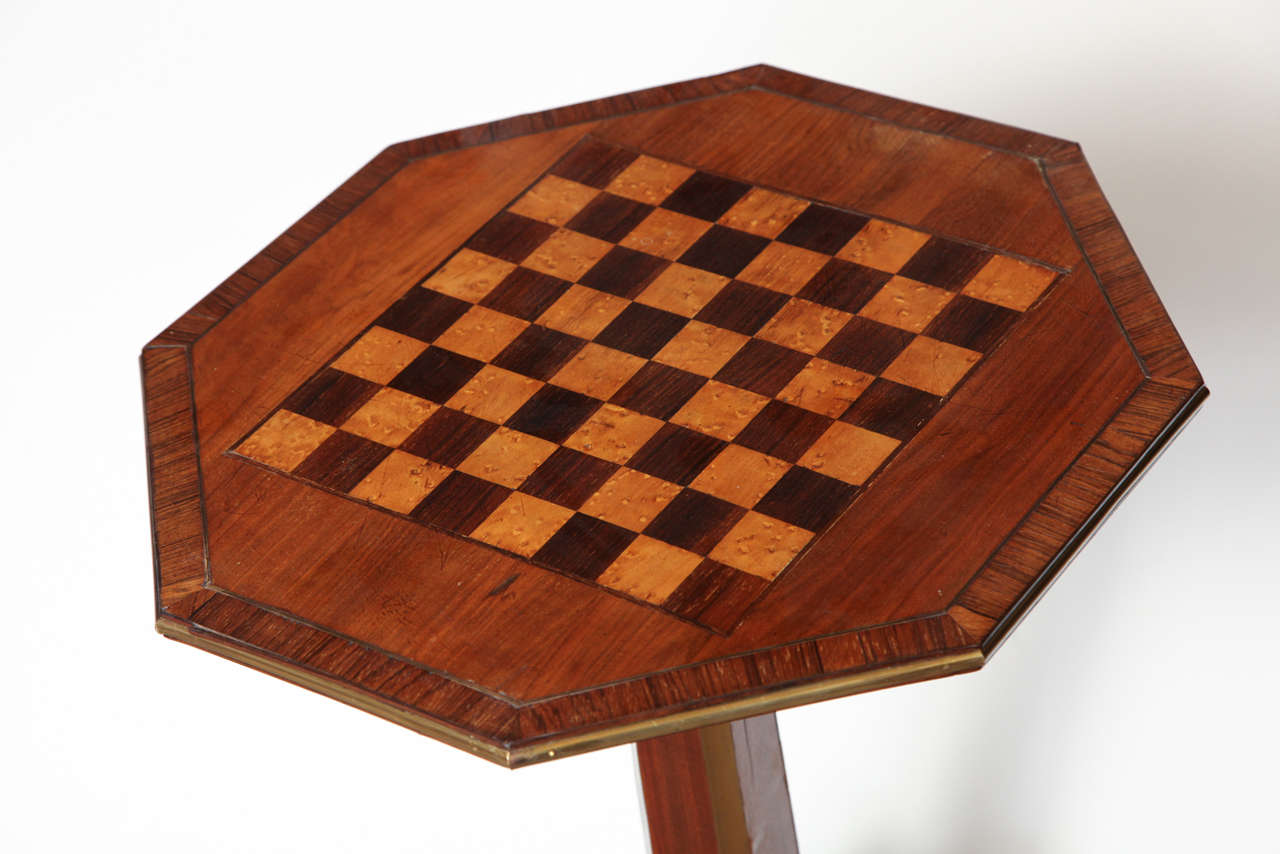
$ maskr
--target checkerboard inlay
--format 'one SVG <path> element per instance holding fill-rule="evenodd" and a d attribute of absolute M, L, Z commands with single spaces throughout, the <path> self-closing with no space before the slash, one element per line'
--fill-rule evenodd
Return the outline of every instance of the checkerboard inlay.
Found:
<path fill-rule="evenodd" d="M 243 457 L 384 510 L 489 545 L 724 634 L 917 432 L 1055 280 L 1055 270 L 993 251 L 586 138 L 285 400 L 233 450 Z"/>

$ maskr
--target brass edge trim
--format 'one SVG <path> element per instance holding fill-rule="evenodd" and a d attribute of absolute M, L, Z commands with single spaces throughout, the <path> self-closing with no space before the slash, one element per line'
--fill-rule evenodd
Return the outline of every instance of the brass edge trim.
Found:
<path fill-rule="evenodd" d="M 195 632 L 185 623 L 163 616 L 155 625 L 162 635 L 251 667 L 375 715 L 505 767 L 514 768 L 616 746 L 681 731 L 751 717 L 801 705 L 976 670 L 985 662 L 985 655 L 976 648 L 871 671 L 863 671 L 647 720 L 606 727 L 586 733 L 549 737 L 508 749 L 349 687 L 333 678 L 322 676 L 209 635 Z"/>
<path fill-rule="evenodd" d="M 751 836 L 739 767 L 739 755 L 735 745 L 732 724 L 721 724 L 699 728 L 698 732 L 709 791 L 716 838 L 719 844 L 719 854 L 753 854 Z"/>
<path fill-rule="evenodd" d="M 981 669 L 986 657 L 976 648 L 870 671 L 863 671 L 782 689 L 765 694 L 672 714 L 658 718 L 608 727 L 586 733 L 551 737 L 513 748 L 510 752 L 510 764 L 512 768 L 692 729 L 751 717 L 801 705 Z"/>
<path fill-rule="evenodd" d="M 511 767 L 510 751 L 417 713 L 412 712 L 349 687 L 332 678 L 322 676 L 202 633 L 194 632 L 186 623 L 163 617 L 156 621 L 156 630 L 164 636 L 239 663 L 341 702 L 506 767 Z"/>

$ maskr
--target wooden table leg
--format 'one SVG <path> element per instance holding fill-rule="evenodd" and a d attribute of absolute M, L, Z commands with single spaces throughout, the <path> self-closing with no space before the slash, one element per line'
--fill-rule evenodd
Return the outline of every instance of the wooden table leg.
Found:
<path fill-rule="evenodd" d="M 641 791 L 652 854 L 797 854 L 798 850 L 776 718 L 771 714 L 646 740 L 636 744 Z"/>

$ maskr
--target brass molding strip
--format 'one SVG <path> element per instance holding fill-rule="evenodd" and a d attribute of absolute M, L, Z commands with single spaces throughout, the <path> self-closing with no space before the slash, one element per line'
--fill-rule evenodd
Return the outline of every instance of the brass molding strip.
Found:
<path fill-rule="evenodd" d="M 236 662 L 339 701 L 504 766 L 509 766 L 509 750 L 434 720 L 350 687 L 341 682 L 298 667 L 288 665 L 274 657 L 254 652 L 239 645 L 219 640 L 216 636 L 193 630 L 187 623 L 161 616 L 156 623 L 156 630 L 164 636 Z"/>
<path fill-rule="evenodd" d="M 976 648 L 870 671 L 864 671 L 790 687 L 751 697 L 681 712 L 645 721 L 619 725 L 581 734 L 551 737 L 512 749 L 511 768 L 687 730 L 769 713 L 788 708 L 894 686 L 973 671 L 981 669 L 986 657 Z"/>
<path fill-rule="evenodd" d="M 864 671 L 773 691 L 768 693 L 637 722 L 626 723 L 579 734 L 555 735 L 509 748 L 482 739 L 428 717 L 380 699 L 334 680 L 191 628 L 189 624 L 163 615 L 156 623 L 157 632 L 171 639 L 186 643 L 337 700 L 506 767 L 515 768 L 695 728 L 719 724 L 806 704 L 976 670 L 982 666 L 986 656 L 976 648 L 869 671 Z"/>

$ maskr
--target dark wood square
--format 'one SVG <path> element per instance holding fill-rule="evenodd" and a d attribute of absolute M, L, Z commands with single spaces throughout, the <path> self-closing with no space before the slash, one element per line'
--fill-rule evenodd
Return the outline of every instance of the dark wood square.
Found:
<path fill-rule="evenodd" d="M 594 339 L 597 343 L 641 357 L 648 358 L 653 356 L 687 324 L 687 318 L 639 303 L 631 303 Z"/>
<path fill-rule="evenodd" d="M 477 447 L 497 429 L 497 425 L 450 408 L 440 408 L 402 442 L 399 448 L 410 453 L 449 466 L 456 466 L 469 456 Z"/>
<path fill-rule="evenodd" d="M 730 277 L 738 275 L 769 243 L 767 238 L 723 226 L 713 225 L 679 258 L 680 263 Z"/>
<path fill-rule="evenodd" d="M 715 379 L 770 397 L 779 393 L 810 360 L 807 355 L 767 341 L 753 339 L 734 355 L 716 375 Z"/>
<path fill-rule="evenodd" d="M 735 438 L 735 443 L 790 462 L 797 462 L 804 453 L 831 425 L 832 419 L 822 415 L 774 399 Z"/>
<path fill-rule="evenodd" d="M 832 338 L 819 354 L 824 359 L 869 373 L 878 374 L 896 358 L 915 336 L 909 332 L 855 315 L 843 329 Z"/>
<path fill-rule="evenodd" d="M 594 517 L 577 512 L 534 554 L 534 559 L 561 571 L 585 580 L 595 580 L 636 537 L 636 533 Z"/>
<path fill-rule="evenodd" d="M 754 509 L 760 512 L 814 532 L 822 531 L 846 510 L 858 491 L 857 487 L 800 466 L 793 466 L 758 503 Z"/>
<path fill-rule="evenodd" d="M 467 246 L 479 252 L 515 263 L 523 261 L 554 232 L 555 226 L 505 211 L 498 214 L 468 241 Z"/>
<path fill-rule="evenodd" d="M 863 215 L 823 205 L 811 204 L 777 237 L 779 241 L 792 244 L 824 254 L 835 254 L 866 224 L 868 218 Z"/>
<path fill-rule="evenodd" d="M 426 349 L 388 383 L 391 387 L 437 403 L 445 402 L 479 371 L 484 363 L 439 347 L 431 346 Z"/>
<path fill-rule="evenodd" d="M 577 509 L 601 487 L 618 468 L 618 464 L 565 447 L 558 447 L 520 486 L 518 490 L 572 509 Z"/>
<path fill-rule="evenodd" d="M 480 305 L 526 320 L 535 320 L 570 287 L 571 282 L 523 267 L 517 267 L 480 301 Z"/>
<path fill-rule="evenodd" d="M 579 279 L 581 284 L 621 297 L 632 298 L 645 289 L 668 264 L 666 260 L 634 250 L 619 246 L 613 248 Z"/>
<path fill-rule="evenodd" d="M 589 137 L 581 142 L 550 169 L 551 173 L 592 187 L 604 188 L 639 156 L 634 152 L 626 150 Z"/>
<path fill-rule="evenodd" d="M 853 403 L 840 420 L 904 441 L 908 440 L 918 432 L 941 405 L 942 399 L 927 392 L 878 377 Z"/>
<path fill-rule="evenodd" d="M 305 478 L 340 492 L 346 492 L 355 486 L 384 458 L 391 452 L 391 448 L 339 429 L 309 455 L 294 473 L 299 477 Z"/>
<path fill-rule="evenodd" d="M 606 192 L 601 192 L 569 221 L 568 227 L 591 236 L 614 243 L 620 241 L 653 210 L 653 206 Z"/>
<path fill-rule="evenodd" d="M 768 585 L 766 580 L 707 559 L 696 568 L 667 599 L 664 605 L 679 616 L 715 627 L 727 633 L 741 618 L 742 614 L 759 596 Z"/>
<path fill-rule="evenodd" d="M 789 299 L 787 295 L 748 283 L 735 280 L 730 282 L 713 297 L 695 316 L 698 320 L 747 335 L 755 335 Z"/>
<path fill-rule="evenodd" d="M 657 516 L 644 531 L 646 535 L 663 541 L 695 553 L 705 555 L 717 545 L 747 511 L 731 503 L 694 489 L 686 488 L 679 493 Z"/>
<path fill-rule="evenodd" d="M 992 258 L 991 253 L 977 247 L 936 236 L 929 239 L 899 271 L 900 275 L 955 292 L 960 289 Z"/>
<path fill-rule="evenodd" d="M 892 278 L 892 274 L 833 257 L 805 286 L 797 296 L 850 313 L 856 313 Z"/>
<path fill-rule="evenodd" d="M 601 405 L 601 400 L 553 385 L 544 385 L 507 422 L 508 427 L 554 442 L 562 442 L 574 433 Z"/>
<path fill-rule="evenodd" d="M 331 368 L 326 368 L 283 401 L 282 407 L 315 420 L 336 426 L 341 424 L 377 391 L 378 386 L 359 377 Z"/>
<path fill-rule="evenodd" d="M 496 366 L 540 380 L 548 380 L 586 344 L 585 340 L 536 324 L 528 327 L 507 346 L 492 362 Z"/>
<path fill-rule="evenodd" d="M 659 419 L 670 419 L 706 382 L 706 378 L 672 367 L 651 361 L 643 367 L 611 398 L 611 402 Z"/>
<path fill-rule="evenodd" d="M 512 490 L 496 484 L 455 470 L 446 479 L 418 504 L 410 514 L 415 518 L 457 533 L 468 534 L 482 522 L 506 499 Z"/>
<path fill-rule="evenodd" d="M 398 332 L 428 343 L 432 341 L 447 329 L 470 308 L 470 304 L 457 298 L 422 287 L 415 287 L 394 303 L 377 318 L 376 325 Z"/>
<path fill-rule="evenodd" d="M 928 336 L 975 351 L 986 352 L 993 348 L 1013 326 L 1021 316 L 1019 312 L 984 301 L 957 294 L 923 332 Z"/>
<path fill-rule="evenodd" d="M 688 178 L 662 203 L 663 207 L 690 216 L 709 221 L 716 221 L 749 191 L 751 185 L 705 172 L 696 172 Z"/>
<path fill-rule="evenodd" d="M 629 460 L 628 466 L 674 483 L 686 486 L 724 447 L 725 441 L 673 424 L 666 424 Z"/>

